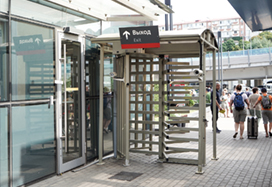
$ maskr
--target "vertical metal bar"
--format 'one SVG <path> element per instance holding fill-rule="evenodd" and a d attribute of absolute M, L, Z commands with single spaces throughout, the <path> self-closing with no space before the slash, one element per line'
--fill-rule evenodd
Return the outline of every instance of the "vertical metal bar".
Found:
<path fill-rule="evenodd" d="M 221 90 L 223 90 L 223 49 L 222 44 L 223 40 L 221 36 L 221 41 L 220 46 L 221 44 L 220 48 L 221 46 Z M 223 92 L 220 92 L 220 96 L 222 93 Z"/>
<path fill-rule="evenodd" d="M 199 81 L 199 122 L 198 120 L 199 126 L 199 130 L 198 134 L 199 138 L 198 147 L 198 170 L 195 172 L 198 174 L 203 174 L 203 162 L 204 158 L 203 157 L 205 148 L 203 143 L 204 141 L 204 130 L 205 126 L 203 125 L 205 117 L 204 115 L 205 111 L 204 101 L 205 101 L 204 87 L 204 83 L 203 79 Z M 200 46 L 199 65 L 200 70 L 203 70 L 204 62 L 203 64 L 205 56 L 203 48 L 204 48 L 203 42 L 199 41 Z M 203 72 L 205 73 L 204 70 Z"/>
<path fill-rule="evenodd" d="M 11 49 L 12 43 L 12 39 L 11 32 L 12 34 L 11 19 L 11 0 L 9 0 L 8 3 L 8 73 L 9 71 L 8 80 L 9 81 L 8 88 L 9 92 L 8 95 L 8 99 L 11 103 L 12 95 L 12 87 L 11 89 L 12 81 L 12 47 Z M 13 186 L 13 165 L 13 161 L 12 157 L 13 153 L 12 147 L 13 149 L 13 145 L 12 136 L 13 138 L 12 131 L 12 105 L 10 104 L 8 108 L 8 150 L 8 158 L 9 164 L 8 162 L 9 182 L 9 186 Z"/>
<path fill-rule="evenodd" d="M 202 141 L 203 155 L 202 159 L 203 159 L 202 163 L 204 167 L 206 164 L 206 124 L 207 120 L 206 115 L 206 49 L 204 49 L 204 45 L 202 42 L 203 56 L 203 64 L 202 68 L 204 73 L 202 79 L 203 77 L 203 85 L 201 89 L 202 93 L 201 92 L 202 98 L 202 102 L 203 108 L 202 106 L 203 111 L 202 116 Z"/>
<path fill-rule="evenodd" d="M 165 31 L 168 31 L 168 14 L 165 14 Z"/>
<path fill-rule="evenodd" d="M 113 123 L 113 136 L 114 142 L 113 146 L 114 150 L 114 158 L 117 158 L 117 118 L 116 120 L 117 116 L 116 114 L 117 108 L 117 93 L 116 95 L 117 89 L 117 82 L 115 81 L 113 81 L 114 96 L 113 97 L 113 120 L 114 118 Z M 117 59 L 115 57 L 114 62 L 115 64 Z M 114 71 L 116 72 L 116 70 L 114 67 Z"/>
<path fill-rule="evenodd" d="M 271 48 L 270 47 L 268 48 L 269 52 L 269 62 L 271 66 L 272 63 L 271 50 Z"/>
<path fill-rule="evenodd" d="M 129 132 L 130 128 L 129 117 L 129 83 L 129 62 L 130 58 L 129 55 L 126 55 L 125 58 L 125 78 L 124 76 L 125 84 L 124 86 L 125 90 L 125 109 L 124 107 L 125 111 L 125 149 L 126 147 L 125 156 L 125 166 L 129 166 L 129 150 L 130 146 L 129 139 Z"/>
<path fill-rule="evenodd" d="M 66 72 L 67 74 L 66 65 L 66 44 L 64 44 L 63 47 L 63 51 L 64 57 L 63 55 L 64 71 L 64 100 L 63 98 L 64 102 L 64 120 L 65 136 L 65 151 L 67 154 L 67 146 L 68 148 L 67 142 L 68 144 L 67 135 L 68 137 L 67 132 L 68 132 L 67 129 L 67 99 L 66 84 Z"/>
<path fill-rule="evenodd" d="M 212 121 L 213 127 L 213 156 L 212 160 L 217 160 L 218 158 L 217 159 L 216 144 L 216 50 L 214 50 L 213 53 L 213 96 L 212 94 L 213 100 L 213 115 L 214 113 L 213 118 L 213 123 Z"/>
<path fill-rule="evenodd" d="M 163 148 L 164 140 L 163 132 L 164 130 L 164 114 L 163 116 L 164 110 L 164 104 L 163 106 L 164 99 L 163 94 L 164 86 L 163 81 L 164 61 L 164 55 L 160 56 L 159 65 L 159 159 L 163 159 L 164 157 L 163 158 L 164 146 Z"/>
<path fill-rule="evenodd" d="M 82 77 L 79 79 L 81 80 L 80 87 L 81 92 L 80 97 L 81 107 L 81 111 L 80 116 L 81 114 L 81 118 L 79 121 L 79 127 L 81 123 L 81 128 L 79 128 L 81 135 L 82 135 L 81 140 L 81 144 L 79 143 L 80 148 L 82 148 L 78 150 L 81 150 L 83 158 L 85 158 L 85 165 L 86 163 L 86 151 L 87 149 L 86 144 L 87 146 L 86 139 L 86 101 L 85 94 L 86 90 L 85 81 L 86 77 L 85 62 L 85 43 L 84 38 L 81 38 L 82 45 L 81 46 L 81 60 L 79 64 L 80 71 L 80 75 L 78 76 Z"/>
<path fill-rule="evenodd" d="M 228 68 L 230 68 L 231 67 L 230 62 L 230 54 L 228 50 Z"/>
<path fill-rule="evenodd" d="M 174 30 L 173 29 L 173 14 L 171 12 L 169 16 L 170 20 L 170 31 Z M 168 6 L 172 9 L 172 5 Z"/>
<path fill-rule="evenodd" d="M 252 65 L 250 63 L 250 57 L 249 48 L 248 51 L 248 66 Z"/>
<path fill-rule="evenodd" d="M 99 158 L 99 164 L 104 164 L 102 163 L 103 151 L 103 116 L 103 95 L 104 77 L 104 46 L 102 45 L 100 45 L 100 71 L 99 78 L 100 76 L 99 85 L 99 144 L 98 142 L 99 152 L 98 156 Z"/>
<path fill-rule="evenodd" d="M 138 94 L 139 93 L 135 93 L 135 111 L 138 111 Z M 138 59 L 136 59 L 135 66 L 136 72 L 139 72 L 139 66 Z M 138 122 L 135 122 L 135 130 L 138 130 L 139 129 L 139 125 Z M 135 82 L 140 81 L 139 78 L 139 74 L 136 74 L 135 77 L 135 81 L 137 81 Z M 139 113 L 137 113 L 139 112 L 135 113 L 135 121 L 139 121 L 138 119 Z M 139 91 L 139 84 L 135 84 L 135 88 L 137 92 Z M 134 139 L 137 140 L 138 140 L 138 133 L 135 133 L 134 135 Z M 135 143 L 135 148 L 139 147 L 138 146 L 138 143 Z M 143 148 L 143 145 L 142 146 Z"/>
<path fill-rule="evenodd" d="M 220 51 L 219 49 L 217 53 L 218 61 L 218 81 L 220 81 L 220 59 L 219 54 L 220 56 Z M 219 30 L 218 35 L 218 46 L 220 49 L 221 45 L 220 46 L 221 39 L 220 41 L 221 36 L 221 32 Z"/>
<path fill-rule="evenodd" d="M 62 138 L 61 140 L 62 132 L 62 98 L 61 100 L 62 94 L 62 86 L 61 84 L 57 84 L 56 89 L 56 107 L 55 105 L 56 113 L 56 130 L 57 148 L 57 152 L 56 150 L 57 156 L 57 174 L 60 174 L 61 172 L 62 158 Z M 61 39 L 57 31 L 57 29 L 55 29 L 55 44 L 56 54 L 55 52 L 56 60 L 55 58 L 56 66 L 56 80 L 61 81 L 61 57 Z"/>

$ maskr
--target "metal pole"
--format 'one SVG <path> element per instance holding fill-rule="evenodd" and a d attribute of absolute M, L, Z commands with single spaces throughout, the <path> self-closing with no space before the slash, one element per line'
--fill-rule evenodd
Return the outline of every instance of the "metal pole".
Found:
<path fill-rule="evenodd" d="M 212 160 L 218 160 L 216 150 L 216 114 L 215 114 L 216 110 L 216 50 L 214 50 L 213 53 L 213 96 L 212 94 L 213 100 L 213 111 L 215 115 L 213 115 L 214 116 L 213 119 L 213 123 L 212 121 L 213 125 L 213 156 Z"/>
<path fill-rule="evenodd" d="M 165 14 L 165 31 L 168 31 L 168 14 Z"/>
<path fill-rule="evenodd" d="M 168 31 L 168 14 L 165 14 L 165 31 Z M 170 6 L 170 0 L 165 0 L 165 4 L 169 6 Z"/>
<path fill-rule="evenodd" d="M 103 45 L 100 45 L 100 73 L 99 78 L 100 76 L 99 83 L 99 144 L 98 142 L 99 152 L 98 156 L 99 158 L 99 163 L 97 164 L 101 165 L 105 163 L 102 162 L 103 154 L 103 119 L 103 96 L 104 76 L 104 49 Z"/>
<path fill-rule="evenodd" d="M 217 54 L 218 60 L 218 81 L 220 81 L 220 61 L 219 54 L 220 56 L 220 51 L 219 49 L 217 53 L 218 55 Z M 218 47 L 220 48 L 221 47 L 220 43 L 221 39 L 220 41 L 221 36 L 221 32 L 219 30 L 218 32 Z"/>
<path fill-rule="evenodd" d="M 170 29 L 172 32 L 173 28 L 173 15 L 174 14 L 170 13 Z M 172 9 L 172 5 L 168 6 Z"/>
<path fill-rule="evenodd" d="M 130 150 L 129 135 L 130 126 L 129 119 L 129 95 L 130 97 L 129 90 L 129 58 L 130 60 L 129 55 L 126 55 L 125 58 L 125 68 L 124 72 L 125 72 L 124 76 L 125 92 L 125 111 L 125 122 L 124 120 L 125 126 L 125 157 L 125 162 L 124 166 L 129 166 L 129 148 Z"/>
<path fill-rule="evenodd" d="M 221 44 L 220 42 L 221 46 L 221 90 L 220 95 L 222 95 L 223 85 L 223 51 L 222 44 L 223 40 L 221 36 Z"/>
<path fill-rule="evenodd" d="M 196 174 L 203 174 L 203 166 L 205 162 L 205 134 L 204 132 L 206 127 L 205 127 L 204 123 L 206 120 L 205 116 L 206 110 L 205 111 L 206 107 L 205 100 L 206 102 L 205 89 L 205 83 L 206 85 L 205 79 L 205 75 L 204 74 L 202 81 L 199 81 L 199 122 L 198 120 L 199 126 L 199 133 L 198 152 L 198 169 L 196 172 Z M 203 42 L 199 42 L 200 46 L 200 68 L 205 74 L 205 59 L 204 46 Z M 204 66 L 204 70 L 203 68 Z"/>

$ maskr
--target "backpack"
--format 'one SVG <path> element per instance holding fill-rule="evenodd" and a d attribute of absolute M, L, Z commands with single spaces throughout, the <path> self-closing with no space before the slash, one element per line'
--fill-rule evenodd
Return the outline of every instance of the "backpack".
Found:
<path fill-rule="evenodd" d="M 242 96 L 243 94 L 243 92 L 239 94 L 235 93 L 234 104 L 236 110 L 239 111 L 244 109 L 244 101 Z"/>
<path fill-rule="evenodd" d="M 261 103 L 264 109 L 271 109 L 271 102 L 269 97 L 267 96 L 269 95 L 265 96 L 262 95 L 262 102 Z"/>

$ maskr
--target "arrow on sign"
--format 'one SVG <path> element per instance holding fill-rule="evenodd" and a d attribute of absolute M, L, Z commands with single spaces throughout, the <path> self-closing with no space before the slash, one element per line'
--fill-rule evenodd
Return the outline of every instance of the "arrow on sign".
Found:
<path fill-rule="evenodd" d="M 37 39 L 36 37 L 35 42 L 37 42 L 38 46 L 41 40 L 38 38 Z"/>
<path fill-rule="evenodd" d="M 126 31 L 122 34 L 126 36 L 126 40 L 128 40 L 128 35 L 129 35 L 131 34 L 127 31 Z"/>

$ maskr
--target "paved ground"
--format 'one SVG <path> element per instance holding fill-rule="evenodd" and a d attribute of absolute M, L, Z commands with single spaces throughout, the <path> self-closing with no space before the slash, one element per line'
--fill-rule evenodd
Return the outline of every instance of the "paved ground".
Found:
<path fill-rule="evenodd" d="M 109 159 L 105 161 L 105 165 L 100 166 L 94 165 L 78 172 L 68 172 L 60 176 L 55 176 L 31 186 L 36 187 L 52 186 L 57 187 L 67 186 L 72 187 L 119 186 L 117 187 L 126 186 L 148 186 L 152 187 L 159 186 L 165 186 L 169 187 L 174 186 L 241 186 L 272 186 L 272 138 L 265 138 L 264 128 L 260 123 L 259 132 L 259 136 L 258 140 L 250 139 L 246 138 L 242 140 L 232 138 L 234 131 L 234 127 L 233 118 L 220 118 L 218 123 L 219 127 L 222 131 L 218 136 L 218 154 L 219 160 L 215 161 L 209 160 L 212 156 L 212 138 L 211 123 L 207 129 L 207 166 L 204 168 L 205 172 L 203 175 L 195 175 L 197 167 L 188 165 L 161 163 L 156 162 L 157 156 L 150 156 L 135 154 L 131 154 L 131 167 L 126 167 L 122 166 L 124 160 Z M 109 178 L 122 171 L 144 173 L 137 178 L 131 181 L 123 181 Z"/>

